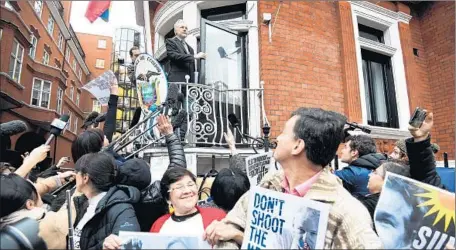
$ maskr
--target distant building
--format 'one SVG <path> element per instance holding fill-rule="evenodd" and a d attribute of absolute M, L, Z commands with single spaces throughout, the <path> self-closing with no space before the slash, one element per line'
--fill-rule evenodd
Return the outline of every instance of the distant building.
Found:
<path fill-rule="evenodd" d="M 1 58 L 0 77 L 2 114 L 0 118 L 1 123 L 13 120 L 22 120 L 27 122 L 29 131 L 12 137 L 12 148 L 20 152 L 28 151 L 43 143 L 48 136 L 51 121 L 63 114 L 69 114 L 70 118 L 67 129 L 64 134 L 52 143 L 50 157 L 57 160 L 64 156 L 71 156 L 71 144 L 80 130 L 86 112 L 89 112 L 92 108 L 91 98 L 87 92 L 80 89 L 90 78 L 90 70 L 85 61 L 86 54 L 70 24 L 71 1 L 0 1 L 0 38 Z"/>

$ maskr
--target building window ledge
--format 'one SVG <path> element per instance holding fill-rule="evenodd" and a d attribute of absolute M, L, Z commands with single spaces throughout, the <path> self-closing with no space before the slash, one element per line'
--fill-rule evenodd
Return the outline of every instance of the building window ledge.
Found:
<path fill-rule="evenodd" d="M 155 57 L 160 61 L 161 60 L 165 57 L 166 57 L 167 53 L 166 55 L 166 47 L 167 46 L 163 45 L 159 47 L 155 53 Z"/>
<path fill-rule="evenodd" d="M 0 72 L 0 75 L 5 77 L 8 81 L 10 83 L 15 87 L 20 90 L 24 90 L 25 88 L 26 87 L 17 82 L 13 79 L 7 74 L 4 72 Z"/>
<path fill-rule="evenodd" d="M 397 49 L 388 45 L 367 39 L 363 37 L 358 37 L 359 43 L 362 49 L 365 49 L 382 54 L 388 56 L 393 56 L 397 50 Z"/>
<path fill-rule="evenodd" d="M 411 136 L 410 132 L 408 130 L 404 130 L 391 128 L 372 126 L 365 126 L 371 129 L 371 134 L 369 135 L 373 138 L 386 139 L 392 139 L 396 140 L 410 138 Z"/>

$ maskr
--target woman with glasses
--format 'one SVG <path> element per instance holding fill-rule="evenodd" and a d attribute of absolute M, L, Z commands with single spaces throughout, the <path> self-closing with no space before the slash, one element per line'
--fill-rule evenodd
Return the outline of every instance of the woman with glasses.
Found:
<path fill-rule="evenodd" d="M 153 225 L 150 232 L 161 233 L 169 235 L 190 235 L 201 236 L 201 240 L 206 227 L 214 220 L 220 220 L 224 218 L 226 214 L 223 210 L 215 208 L 201 208 L 197 206 L 198 196 L 198 188 L 196 182 L 196 177 L 187 169 L 178 167 L 174 167 L 167 170 L 164 174 L 161 181 L 161 191 L 162 195 L 168 202 L 173 209 L 172 213 L 160 217 Z"/>

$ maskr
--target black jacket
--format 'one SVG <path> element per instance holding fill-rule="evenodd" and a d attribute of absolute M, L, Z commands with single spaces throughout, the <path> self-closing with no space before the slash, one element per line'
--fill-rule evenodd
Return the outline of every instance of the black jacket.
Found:
<path fill-rule="evenodd" d="M 134 186 L 141 189 L 141 201 L 134 206 L 142 232 L 148 232 L 155 221 L 157 219 L 168 212 L 168 205 L 166 201 L 162 196 L 160 192 L 160 181 L 153 182 L 145 188 L 141 185 L 146 181 L 150 182 L 150 171 L 149 175 L 143 174 L 138 174 L 133 178 L 124 178 L 129 179 L 128 182 L 120 182 L 121 184 Z M 185 154 L 181 143 L 177 136 L 174 133 L 169 135 L 165 136 L 170 162 L 168 168 L 175 167 L 181 167 L 186 168 L 186 163 Z M 128 167 L 128 163 L 126 165 L 120 167 Z M 123 170 L 122 170 L 118 172 L 128 172 Z"/>
<path fill-rule="evenodd" d="M 366 207 L 368 211 L 371 216 L 372 220 L 374 220 L 374 214 L 380 195 L 380 193 L 376 193 L 378 194 L 370 194 L 365 196 L 359 197 L 358 198 L 359 201 Z"/>
<path fill-rule="evenodd" d="M 419 142 L 414 142 L 414 138 L 410 138 L 406 140 L 407 153 L 409 160 L 410 170 L 410 174 L 412 178 L 418 181 L 426 183 L 435 186 L 439 188 L 445 189 L 444 185 L 441 183 L 441 179 L 437 172 L 435 160 L 430 141 L 430 136 L 426 140 Z"/>
<path fill-rule="evenodd" d="M 113 141 L 112 140 L 113 135 L 115 131 L 116 123 L 116 114 L 117 110 L 118 96 L 116 95 L 110 95 L 108 105 L 108 111 L 107 109 L 106 119 L 104 124 L 103 131 L 109 142 Z"/>
<path fill-rule="evenodd" d="M 94 215 L 85 225 L 82 230 L 80 240 L 80 249 L 102 249 L 105 238 L 112 234 L 118 235 L 120 231 L 139 231 L 140 229 L 138 221 L 134 210 L 133 205 L 139 201 L 140 197 L 140 193 L 138 189 L 130 186 L 117 185 L 109 189 L 107 193 L 98 204 Z M 88 206 L 88 199 L 84 196 L 79 196 L 74 198 L 76 213 L 76 219 L 74 224 L 75 228 L 82 218 L 86 211 Z"/>
<path fill-rule="evenodd" d="M 185 82 L 185 75 L 190 75 L 190 83 L 195 82 L 194 75 L 195 67 L 194 50 L 187 44 L 188 49 L 190 53 L 187 53 L 182 42 L 176 37 L 166 39 L 166 46 L 167 56 L 170 61 L 168 73 L 168 82 Z"/>

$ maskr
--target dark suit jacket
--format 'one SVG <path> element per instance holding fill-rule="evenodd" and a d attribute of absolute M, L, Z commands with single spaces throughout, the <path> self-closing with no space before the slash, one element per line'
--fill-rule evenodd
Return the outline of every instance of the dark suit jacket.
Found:
<path fill-rule="evenodd" d="M 166 39 L 166 44 L 167 56 L 170 61 L 170 66 L 168 72 L 168 82 L 185 82 L 185 75 L 190 75 L 190 83 L 194 82 L 195 61 L 194 56 L 194 50 L 187 44 L 188 49 L 191 54 L 187 54 L 185 49 L 181 41 L 176 37 Z"/>

